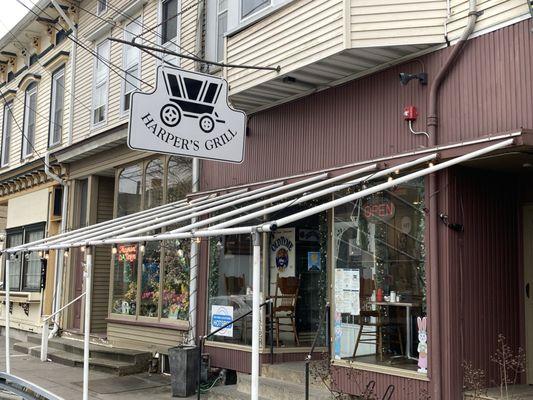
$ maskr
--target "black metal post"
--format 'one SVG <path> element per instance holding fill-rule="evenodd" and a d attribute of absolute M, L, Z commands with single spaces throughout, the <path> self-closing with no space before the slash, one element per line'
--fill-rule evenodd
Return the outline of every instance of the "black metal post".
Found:
<path fill-rule="evenodd" d="M 330 311 L 330 304 L 329 301 L 326 305 L 326 344 L 328 352 L 328 358 L 331 358 L 332 354 L 331 339 L 331 332 Z"/>
<path fill-rule="evenodd" d="M 201 376 L 202 362 L 203 342 L 203 337 L 200 336 L 198 340 L 198 352 L 199 352 L 198 357 L 198 361 L 197 382 L 197 399 L 200 400 L 201 398 L 201 387 L 200 389 L 201 383 Z"/>
<path fill-rule="evenodd" d="M 305 400 L 309 400 L 309 386 L 310 382 L 309 381 L 310 367 L 309 365 L 310 361 L 308 358 L 305 363 Z"/>
<path fill-rule="evenodd" d="M 269 333 L 270 356 L 270 364 L 274 364 L 274 355 L 273 334 L 273 313 L 274 305 L 272 300 L 271 299 L 269 306 L 269 316 L 270 314 L 269 321 L 270 319 L 269 328 L 270 332 Z"/>

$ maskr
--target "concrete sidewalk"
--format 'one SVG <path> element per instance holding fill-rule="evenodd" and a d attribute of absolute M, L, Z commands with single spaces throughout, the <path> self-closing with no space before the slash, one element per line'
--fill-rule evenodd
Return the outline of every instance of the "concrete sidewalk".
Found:
<path fill-rule="evenodd" d="M 158 400 L 171 400 L 170 378 L 166 376 L 145 373 L 141 374 L 119 377 L 115 375 L 94 371 L 90 371 L 90 400 L 115 400 L 124 399 L 139 400 L 143 399 Z M 18 376 L 34 383 L 67 400 L 82 400 L 83 368 L 70 367 L 50 362 L 43 363 L 35 357 L 11 351 L 11 374 Z M 0 336 L 0 370 L 5 372 L 5 338 Z M 0 398 L 13 398 L 4 396 L 0 393 Z M 195 399 L 194 396 L 187 399 Z"/>

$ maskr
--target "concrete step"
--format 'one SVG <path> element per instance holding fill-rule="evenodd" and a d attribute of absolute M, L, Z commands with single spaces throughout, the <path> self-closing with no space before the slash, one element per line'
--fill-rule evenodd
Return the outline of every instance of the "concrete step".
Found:
<path fill-rule="evenodd" d="M 150 352 L 108 346 L 92 343 L 90 343 L 90 358 L 99 358 L 116 361 L 147 365 L 152 357 Z M 83 356 L 84 349 L 84 345 L 83 341 L 75 339 L 69 339 L 61 337 L 55 337 L 48 340 L 48 349 L 55 349 Z M 41 337 L 37 335 L 32 335 L 27 338 L 27 342 L 36 346 L 40 346 L 41 342 Z"/>
<path fill-rule="evenodd" d="M 274 364 L 266 364 L 262 365 L 261 375 L 262 377 L 276 379 L 285 382 L 290 382 L 305 385 L 305 362 L 286 362 L 288 363 Z M 310 376 L 309 381 L 311 386 L 321 389 L 326 389 L 323 383 L 313 378 L 313 365 L 315 361 L 311 361 L 310 366 Z"/>
<path fill-rule="evenodd" d="M 295 383 L 261 376 L 259 380 L 259 395 L 267 399 L 274 400 L 286 400 L 305 399 L 305 385 L 300 383 Z M 251 376 L 247 374 L 238 374 L 237 385 L 237 391 L 250 396 L 251 382 Z M 310 387 L 309 400 L 321 400 L 333 398 L 331 394 L 328 390 L 315 387 Z"/>
<path fill-rule="evenodd" d="M 250 400 L 250 394 L 244 393 L 237 391 L 237 385 L 228 385 L 226 386 L 216 386 L 209 390 L 206 398 L 210 400 Z M 260 400 L 270 400 L 270 399 L 263 397 L 259 397 Z M 204 398 L 204 396 L 201 397 Z"/>
<path fill-rule="evenodd" d="M 148 363 L 138 363 L 115 360 L 104 358 L 94 357 L 90 356 L 89 361 L 90 369 L 102 372 L 113 374 L 120 376 L 134 374 L 147 371 L 148 367 Z M 83 355 L 81 355 L 58 349 L 49 347 L 47 357 L 50 360 L 59 364 L 75 367 L 83 367 Z M 34 343 L 24 342 L 19 342 L 13 345 L 14 350 L 26 354 L 39 358 L 40 356 L 41 347 Z"/>

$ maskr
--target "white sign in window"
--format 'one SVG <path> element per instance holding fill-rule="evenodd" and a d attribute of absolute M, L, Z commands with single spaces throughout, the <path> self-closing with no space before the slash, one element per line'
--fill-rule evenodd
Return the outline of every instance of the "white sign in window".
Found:
<path fill-rule="evenodd" d="M 214 332 L 219 329 L 223 327 L 232 321 L 233 321 L 233 307 L 231 306 L 213 305 L 211 311 L 211 328 L 210 332 Z M 215 336 L 233 337 L 233 323 L 216 333 Z"/>

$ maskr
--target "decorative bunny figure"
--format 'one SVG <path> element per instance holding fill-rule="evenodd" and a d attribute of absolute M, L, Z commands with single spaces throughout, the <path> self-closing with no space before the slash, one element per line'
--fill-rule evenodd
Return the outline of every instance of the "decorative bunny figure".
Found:
<path fill-rule="evenodd" d="M 425 317 L 422 318 L 418 317 L 417 319 L 418 327 L 418 337 L 419 341 L 418 345 L 417 350 L 419 354 L 418 365 L 419 367 L 418 372 L 423 373 L 427 373 L 428 359 L 427 348 L 428 350 L 427 343 L 427 318 Z"/>

